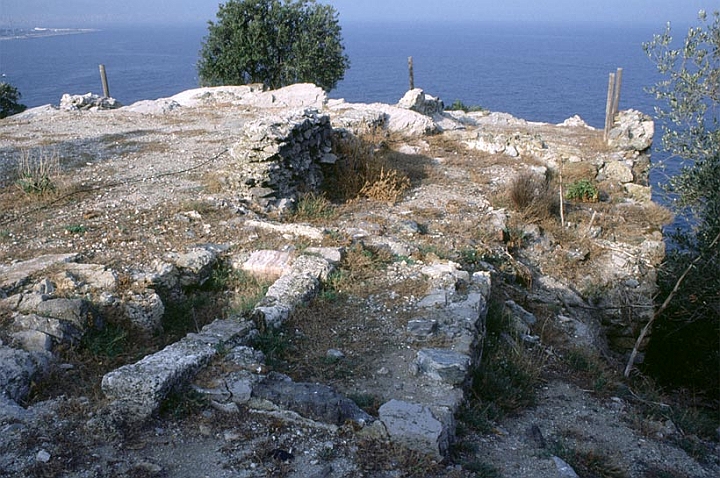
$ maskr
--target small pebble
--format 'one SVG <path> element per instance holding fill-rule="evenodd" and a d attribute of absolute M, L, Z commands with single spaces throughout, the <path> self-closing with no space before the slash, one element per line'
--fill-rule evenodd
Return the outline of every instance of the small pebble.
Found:
<path fill-rule="evenodd" d="M 51 457 L 50 453 L 43 449 L 39 451 L 38 452 L 36 456 L 36 461 L 39 462 L 43 463 L 47 463 L 50 461 Z"/>

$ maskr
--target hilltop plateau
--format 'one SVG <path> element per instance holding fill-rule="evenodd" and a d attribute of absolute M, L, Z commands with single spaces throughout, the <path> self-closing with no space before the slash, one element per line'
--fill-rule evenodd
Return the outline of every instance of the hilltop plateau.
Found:
<path fill-rule="evenodd" d="M 167 98 L 120 107 L 113 99 L 66 95 L 58 106 L 35 107 L 0 123 L 0 476 L 135 477 L 351 477 L 444 476 L 570 477 L 574 476 L 709 477 L 719 473 L 718 448 L 676 404 L 667 404 L 642 375 L 620 376 L 641 329 L 652 315 L 657 267 L 665 257 L 661 228 L 671 217 L 653 201 L 647 179 L 653 120 L 637 111 L 620 111 L 607 139 L 576 116 L 558 125 L 528 122 L 503 113 L 447 111 L 440 100 L 413 89 L 395 105 L 350 103 L 331 99 L 314 85 L 297 85 L 273 91 L 252 85 L 189 90 Z"/>

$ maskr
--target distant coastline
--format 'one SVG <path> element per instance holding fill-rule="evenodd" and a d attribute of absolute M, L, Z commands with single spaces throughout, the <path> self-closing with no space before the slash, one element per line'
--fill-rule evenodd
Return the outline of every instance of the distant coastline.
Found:
<path fill-rule="evenodd" d="M 0 28 L 0 40 L 26 39 L 78 34 L 96 32 L 100 30 L 96 29 L 87 29 L 65 28 L 52 28 L 36 27 L 34 28 Z"/>

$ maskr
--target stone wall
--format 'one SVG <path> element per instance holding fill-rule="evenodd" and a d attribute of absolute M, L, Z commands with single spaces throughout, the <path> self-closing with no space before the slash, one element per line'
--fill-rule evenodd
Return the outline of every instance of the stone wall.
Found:
<path fill-rule="evenodd" d="M 230 148 L 230 153 L 237 162 L 231 170 L 223 172 L 221 181 L 238 192 L 242 200 L 259 205 L 267 210 L 287 208 L 301 193 L 317 190 L 322 183 L 321 163 L 332 163 L 337 159 L 332 153 L 331 143 L 332 129 L 329 117 L 313 110 L 287 112 L 262 118 L 245 124 L 240 139 Z"/>

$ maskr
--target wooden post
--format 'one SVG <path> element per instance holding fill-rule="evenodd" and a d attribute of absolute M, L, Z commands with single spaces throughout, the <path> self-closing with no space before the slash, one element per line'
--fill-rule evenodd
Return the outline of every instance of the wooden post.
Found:
<path fill-rule="evenodd" d="M 561 226 L 563 230 L 565 226 L 564 215 L 564 203 L 563 180 L 563 169 L 564 161 L 561 157 L 559 179 L 559 194 L 560 208 Z"/>
<path fill-rule="evenodd" d="M 101 64 L 100 63 L 99 68 L 103 91 L 103 96 L 106 97 L 110 97 L 109 89 L 108 84 L 105 67 L 105 65 Z"/>
<path fill-rule="evenodd" d="M 619 105 L 621 88 L 622 80 L 623 68 L 617 68 L 614 84 L 613 91 L 613 104 L 612 113 L 613 121 L 614 123 L 614 118 L 617 114 L 619 110 Z"/>
<path fill-rule="evenodd" d="M 411 55 L 408 59 L 409 77 L 409 90 L 413 90 L 415 88 L 414 85 L 414 75 L 413 58 Z"/>
<path fill-rule="evenodd" d="M 615 73 L 609 73 L 608 89 L 606 107 L 606 115 L 604 129 L 604 140 L 607 142 L 610 129 L 611 129 L 614 121 L 613 113 L 612 112 L 614 95 L 615 79 Z"/>

